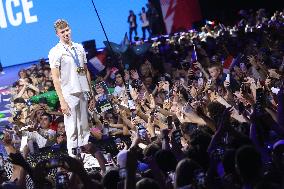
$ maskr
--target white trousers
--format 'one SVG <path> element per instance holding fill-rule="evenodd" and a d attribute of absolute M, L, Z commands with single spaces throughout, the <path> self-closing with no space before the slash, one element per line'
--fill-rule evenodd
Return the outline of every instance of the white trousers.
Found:
<path fill-rule="evenodd" d="M 64 115 L 64 122 L 67 139 L 67 144 L 68 154 L 73 157 L 74 156 L 72 153 L 72 148 L 76 148 L 83 145 L 87 144 L 89 139 L 90 133 L 88 122 L 88 103 L 86 99 L 82 93 L 80 96 L 66 95 L 64 95 L 64 98 L 71 110 L 70 112 L 71 116 Z"/>

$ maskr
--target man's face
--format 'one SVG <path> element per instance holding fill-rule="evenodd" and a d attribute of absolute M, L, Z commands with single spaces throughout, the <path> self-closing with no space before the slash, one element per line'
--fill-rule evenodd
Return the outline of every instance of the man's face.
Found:
<path fill-rule="evenodd" d="M 212 68 L 208 68 L 209 73 L 213 80 L 215 80 L 219 77 L 220 73 L 220 69 L 217 67 L 210 67 Z"/>
<path fill-rule="evenodd" d="M 41 119 L 40 124 L 43 129 L 48 129 L 50 124 L 49 117 L 47 116 L 41 116 Z"/>
<path fill-rule="evenodd" d="M 153 82 L 151 81 L 153 81 L 152 78 L 153 77 L 149 77 L 145 78 L 144 82 L 147 87 L 151 86 Z"/>
<path fill-rule="evenodd" d="M 67 44 L 69 44 L 71 41 L 71 29 L 67 26 L 66 28 L 62 29 L 57 29 L 57 35 L 61 41 Z"/>
<path fill-rule="evenodd" d="M 122 85 L 123 84 L 123 80 L 121 75 L 119 74 L 117 74 L 116 77 L 116 84 L 118 85 Z"/>
<path fill-rule="evenodd" d="M 96 93 L 99 94 L 104 94 L 104 89 L 99 85 L 98 84 L 95 88 Z"/>
<path fill-rule="evenodd" d="M 58 125 L 57 132 L 60 133 L 65 133 L 65 129 L 64 122 L 60 122 Z"/>
<path fill-rule="evenodd" d="M 148 65 L 142 64 L 140 68 L 140 73 L 141 71 L 142 76 L 148 76 L 150 73 L 150 71 L 147 66 Z"/>
<path fill-rule="evenodd" d="M 23 103 L 19 103 L 15 104 L 16 109 L 18 110 L 22 110 L 25 106 L 25 104 Z"/>
<path fill-rule="evenodd" d="M 31 97 L 35 95 L 35 93 L 33 91 L 29 90 L 28 89 L 27 93 L 29 97 Z"/>

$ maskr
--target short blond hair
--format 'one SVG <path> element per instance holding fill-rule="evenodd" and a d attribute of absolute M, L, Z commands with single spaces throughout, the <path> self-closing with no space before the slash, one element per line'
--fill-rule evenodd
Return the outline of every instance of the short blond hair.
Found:
<path fill-rule="evenodd" d="M 54 26 L 54 28 L 56 33 L 58 29 L 63 29 L 67 27 L 69 27 L 69 25 L 67 21 L 63 19 L 59 19 L 55 21 Z"/>

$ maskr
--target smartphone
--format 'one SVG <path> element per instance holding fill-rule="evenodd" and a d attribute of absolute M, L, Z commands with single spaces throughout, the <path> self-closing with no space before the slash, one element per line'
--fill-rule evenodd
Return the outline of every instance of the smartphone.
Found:
<path fill-rule="evenodd" d="M 180 124 L 182 123 L 178 120 L 180 119 L 176 119 L 172 122 L 174 123 L 175 129 L 180 129 Z"/>
<path fill-rule="evenodd" d="M 266 105 L 266 96 L 264 90 L 262 88 L 258 88 L 257 90 L 256 88 L 256 97 L 255 110 L 258 112 L 263 112 Z"/>
<path fill-rule="evenodd" d="M 0 131 L 0 140 L 3 140 L 4 138 L 4 132 Z"/>
<path fill-rule="evenodd" d="M 173 119 L 172 115 L 170 115 L 167 117 L 167 121 L 168 129 L 173 129 Z"/>
<path fill-rule="evenodd" d="M 245 106 L 243 102 L 239 102 L 238 105 L 238 111 L 239 115 L 242 115 L 245 110 Z"/>
<path fill-rule="evenodd" d="M 185 128 L 185 132 L 189 134 L 192 134 L 197 128 L 198 127 L 196 123 L 188 123 Z"/>
<path fill-rule="evenodd" d="M 146 135 L 146 128 L 141 124 L 139 124 L 138 127 L 138 132 L 139 136 L 143 139 L 145 139 Z"/>
<path fill-rule="evenodd" d="M 212 79 L 208 79 L 208 84 L 211 85 L 212 83 Z"/>
<path fill-rule="evenodd" d="M 76 156 L 80 154 L 82 152 L 80 147 L 76 148 L 72 148 L 72 154 Z"/>
<path fill-rule="evenodd" d="M 64 189 L 67 188 L 65 189 L 69 188 L 69 182 L 70 182 L 68 174 L 64 172 L 60 171 L 56 173 L 56 188 Z"/>
<path fill-rule="evenodd" d="M 246 67 L 244 63 L 240 63 L 240 68 L 243 72 L 246 71 Z"/>
<path fill-rule="evenodd" d="M 198 86 L 199 88 L 203 87 L 204 83 L 204 81 L 202 77 L 199 77 L 198 80 Z"/>
<path fill-rule="evenodd" d="M 182 134 L 180 129 L 176 129 L 178 130 L 173 131 L 172 136 L 172 141 L 173 139 L 176 144 L 181 144 L 181 140 Z"/>
<path fill-rule="evenodd" d="M 230 76 L 229 72 L 226 76 L 226 80 L 225 78 L 226 82 L 230 82 Z"/>

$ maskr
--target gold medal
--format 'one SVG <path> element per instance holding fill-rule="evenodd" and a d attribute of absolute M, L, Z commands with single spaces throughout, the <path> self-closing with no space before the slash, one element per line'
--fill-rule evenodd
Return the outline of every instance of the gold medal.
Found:
<path fill-rule="evenodd" d="M 85 68 L 83 67 L 78 67 L 77 69 L 77 73 L 80 75 L 85 75 L 86 71 L 85 73 Z"/>

